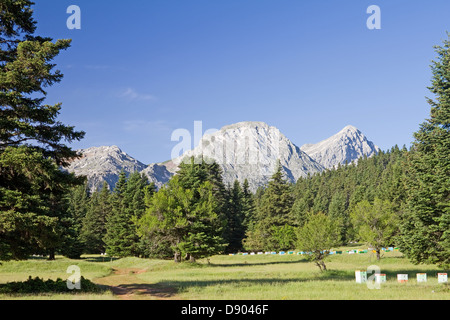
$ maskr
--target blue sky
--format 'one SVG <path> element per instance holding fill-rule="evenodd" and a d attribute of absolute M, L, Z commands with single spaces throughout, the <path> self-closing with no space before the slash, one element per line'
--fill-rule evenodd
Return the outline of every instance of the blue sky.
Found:
<path fill-rule="evenodd" d="M 63 102 L 60 120 L 86 132 L 85 139 L 71 145 L 74 149 L 114 144 L 132 156 L 145 163 L 161 162 L 170 159 L 171 150 L 178 143 L 170 141 L 174 129 L 184 128 L 194 132 L 194 121 L 203 121 L 203 130 L 220 127 L 242 121 L 263 121 L 278 128 L 298 146 L 323 140 L 350 124 L 356 126 L 371 140 L 383 149 L 412 143 L 412 134 L 428 116 L 430 108 L 426 102 L 431 78 L 430 63 L 436 57 L 432 46 L 441 44 L 450 28 L 450 1 L 362 0 L 329 1 L 315 0 L 141 0 L 119 1 L 94 0 L 38 0 L 34 8 L 38 25 L 37 34 L 58 39 L 73 38 L 72 47 L 59 55 L 55 62 L 65 76 L 61 83 L 49 88 L 47 103 Z M 70 30 L 66 27 L 67 7 L 74 4 L 81 8 L 81 30 Z M 366 11 L 371 4 L 381 8 L 381 30 L 369 30 L 365 24 L 369 16 Z"/>

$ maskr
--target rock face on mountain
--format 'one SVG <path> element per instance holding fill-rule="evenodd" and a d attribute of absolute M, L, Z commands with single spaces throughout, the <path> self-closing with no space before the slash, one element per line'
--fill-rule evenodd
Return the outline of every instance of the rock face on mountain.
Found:
<path fill-rule="evenodd" d="M 174 175 L 172 172 L 168 171 L 167 167 L 163 164 L 151 164 L 141 171 L 141 173 L 145 174 L 150 182 L 153 182 L 158 189 L 168 182 L 170 178 Z"/>
<path fill-rule="evenodd" d="M 198 146 L 192 150 L 173 160 L 176 165 L 185 159 L 189 160 L 193 156 L 197 158 L 202 157 L 207 160 L 212 159 L 221 166 L 225 185 L 232 185 L 235 179 L 243 183 L 247 178 L 251 190 L 255 192 L 258 187 L 266 184 L 275 171 L 279 159 L 287 179 L 292 182 L 296 182 L 299 178 L 322 171 L 324 168 L 303 152 L 287 138 L 276 128 L 262 122 L 243 122 L 227 126 L 214 133 L 203 136 Z"/>
<path fill-rule="evenodd" d="M 313 159 L 327 169 L 336 168 L 340 164 L 350 163 L 364 156 L 370 157 L 378 153 L 380 149 L 365 137 L 360 130 L 352 126 L 346 126 L 343 130 L 329 138 L 316 144 L 307 144 L 301 147 L 301 150 L 308 154 Z"/>
<path fill-rule="evenodd" d="M 89 188 L 92 191 L 103 186 L 103 182 L 107 182 L 111 190 L 114 188 L 121 170 L 128 174 L 137 171 L 142 171 L 148 167 L 146 165 L 131 157 L 116 146 L 103 146 L 101 147 L 93 147 L 86 149 L 78 150 L 78 152 L 81 156 L 81 158 L 74 161 L 65 169 L 78 175 L 82 175 L 87 176 Z"/>
<path fill-rule="evenodd" d="M 264 186 L 275 171 L 278 159 L 288 181 L 295 182 L 301 177 L 320 172 L 328 168 L 332 168 L 341 163 L 355 161 L 364 155 L 370 157 L 380 149 L 371 142 L 356 128 L 348 126 L 332 137 L 316 144 L 305 145 L 300 149 L 286 137 L 276 128 L 262 122 L 243 122 L 227 126 L 216 132 L 203 136 L 198 146 L 177 158 L 163 163 L 146 165 L 131 157 L 116 146 L 106 147 L 93 147 L 88 149 L 80 150 L 81 158 L 72 162 L 66 169 L 79 175 L 86 175 L 92 192 L 101 187 L 105 180 L 113 190 L 122 169 L 127 174 L 137 171 L 146 175 L 150 182 L 154 182 L 159 189 L 177 172 L 179 164 L 186 159 L 190 162 L 190 157 L 203 157 L 206 161 L 214 160 L 221 166 L 225 185 L 232 185 L 236 179 L 242 183 L 247 178 L 251 190 L 255 191 L 259 186 Z"/>

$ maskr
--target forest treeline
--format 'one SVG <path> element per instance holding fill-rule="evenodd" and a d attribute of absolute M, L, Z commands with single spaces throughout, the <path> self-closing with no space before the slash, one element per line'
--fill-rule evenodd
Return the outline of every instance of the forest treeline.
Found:
<path fill-rule="evenodd" d="M 137 172 L 127 176 L 123 172 L 112 191 L 105 187 L 92 193 L 88 192 L 85 179 L 61 169 L 80 156 L 68 146 L 86 134 L 57 120 L 63 104 L 49 105 L 45 103 L 48 88 L 60 82 L 63 76 L 52 61 L 71 46 L 71 40 L 55 40 L 34 34 L 37 26 L 33 16 L 33 2 L 29 0 L 2 0 L 0 4 L 0 260 L 25 259 L 34 254 L 45 255 L 52 261 L 57 253 L 76 259 L 85 253 L 106 253 L 113 257 L 141 256 L 193 261 L 216 254 L 246 250 L 256 251 L 297 249 L 311 253 L 320 269 L 325 268 L 322 254 L 331 248 L 354 241 L 361 241 L 373 247 L 378 256 L 382 246 L 395 245 L 414 263 L 450 265 L 450 37 L 435 47 L 436 58 L 432 63 L 431 98 L 427 98 L 431 116 L 423 122 L 414 134 L 414 140 L 410 149 L 394 147 L 373 157 L 300 179 L 294 184 L 287 183 L 279 164 L 268 184 L 252 195 L 246 182 L 224 185 L 219 164 L 207 161 L 185 163 L 168 183 L 158 190 Z"/>
<path fill-rule="evenodd" d="M 86 184 L 73 188 L 67 197 L 68 211 L 75 218 L 77 228 L 67 234 L 73 234 L 71 249 L 78 256 L 84 253 L 106 253 L 116 257 L 133 256 L 184 259 L 192 260 L 218 253 L 235 253 L 241 251 L 274 251 L 297 249 L 297 230 L 303 226 L 311 214 L 320 212 L 328 215 L 339 228 L 340 244 L 361 240 L 354 224 L 351 220 L 351 212 L 364 201 L 372 203 L 377 199 L 387 201 L 391 206 L 391 214 L 398 218 L 404 208 L 406 196 L 403 178 L 404 174 L 404 164 L 408 151 L 396 146 L 386 152 L 381 152 L 370 158 L 363 158 L 359 161 L 301 179 L 295 184 L 288 183 L 279 164 L 267 187 L 260 187 L 255 194 L 251 193 L 247 181 L 241 184 L 236 180 L 233 185 L 225 186 L 222 180 L 220 166 L 214 163 L 197 161 L 182 165 L 177 175 L 165 186 L 157 191 L 153 183 L 149 183 L 144 175 L 135 172 L 127 176 L 123 171 L 115 188 L 111 191 L 106 183 L 97 191 L 90 193 Z M 383 246 L 394 244 L 394 239 L 398 232 L 392 232 L 389 238 L 383 239 Z"/>

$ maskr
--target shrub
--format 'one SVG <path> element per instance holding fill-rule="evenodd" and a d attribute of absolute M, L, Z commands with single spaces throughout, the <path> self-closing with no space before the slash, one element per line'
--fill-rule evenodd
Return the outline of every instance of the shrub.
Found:
<path fill-rule="evenodd" d="M 102 289 L 95 284 L 89 280 L 81 277 L 81 290 L 72 290 L 68 289 L 66 281 L 59 278 L 56 281 L 49 279 L 45 281 L 42 279 L 37 277 L 32 279 L 31 275 L 26 281 L 20 282 L 10 282 L 6 284 L 0 284 L 0 294 L 28 294 L 51 293 L 77 293 L 81 292 L 86 293 L 99 293 L 103 291 Z"/>

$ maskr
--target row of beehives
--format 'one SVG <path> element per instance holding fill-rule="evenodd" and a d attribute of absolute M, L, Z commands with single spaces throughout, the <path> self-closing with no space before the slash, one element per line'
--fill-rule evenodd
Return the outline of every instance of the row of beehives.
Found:
<path fill-rule="evenodd" d="M 356 270 L 355 273 L 356 282 L 359 283 L 363 283 L 367 282 L 367 272 L 362 270 Z M 447 273 L 438 273 L 437 275 L 438 283 L 447 283 L 448 281 L 448 277 Z M 384 274 L 378 273 L 380 274 L 375 274 L 375 282 L 380 283 L 384 283 L 387 279 L 386 274 Z M 397 281 L 400 283 L 404 283 L 408 282 L 409 275 L 407 274 L 397 274 Z M 427 273 L 417 273 L 416 276 L 417 282 L 426 282 L 428 281 L 427 277 Z"/>
<path fill-rule="evenodd" d="M 230 256 L 239 255 L 295 255 L 295 254 L 299 255 L 310 254 L 309 252 L 297 251 L 279 251 L 281 252 L 273 251 L 268 251 L 266 252 L 249 252 L 251 253 L 245 252 L 241 253 L 229 254 Z M 367 248 L 369 249 L 361 249 L 347 250 L 346 253 L 351 254 L 361 254 L 371 252 L 375 253 L 376 251 L 371 248 Z M 389 247 L 387 248 L 382 248 L 382 251 L 387 252 L 399 251 L 399 248 Z M 327 252 L 327 253 L 331 255 L 336 254 L 343 254 L 343 251 L 340 251 L 332 250 Z"/>

